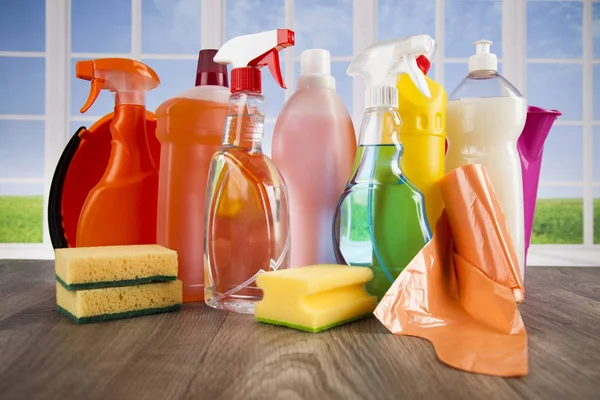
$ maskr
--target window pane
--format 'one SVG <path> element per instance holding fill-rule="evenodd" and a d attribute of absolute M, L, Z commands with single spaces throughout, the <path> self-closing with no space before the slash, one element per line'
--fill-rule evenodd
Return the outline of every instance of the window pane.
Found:
<path fill-rule="evenodd" d="M 44 178 L 44 121 L 36 121 L 0 120 L 0 178 Z"/>
<path fill-rule="evenodd" d="M 594 58 L 600 59 L 600 3 L 593 3 L 593 29 L 594 51 Z"/>
<path fill-rule="evenodd" d="M 131 29 L 132 9 L 131 0 L 71 0 L 72 7 L 71 12 L 71 52 L 94 52 L 131 53 Z"/>
<path fill-rule="evenodd" d="M 70 74 L 71 84 L 70 111 L 72 116 L 78 116 L 82 115 L 91 116 L 103 116 L 113 111 L 114 107 L 114 94 L 106 90 L 102 90 L 91 108 L 81 115 L 80 111 L 81 107 L 85 104 L 90 92 L 91 82 L 76 77 L 76 62 L 82 59 L 71 59 L 71 72 Z"/>
<path fill-rule="evenodd" d="M 444 70 L 444 87 L 447 93 L 448 98 L 456 88 L 461 81 L 467 76 L 468 72 L 468 63 L 446 63 Z M 431 68 L 434 69 L 433 63 Z"/>
<path fill-rule="evenodd" d="M 45 0 L 19 0 L 17 1 L 3 1 L 0 16 L 0 51 L 45 51 Z"/>
<path fill-rule="evenodd" d="M 161 81 L 160 85 L 156 88 L 147 92 L 146 99 L 146 105 L 148 110 L 154 112 L 161 103 L 184 90 L 194 87 L 196 75 L 197 61 L 193 60 L 141 60 L 146 64 L 152 68 L 158 75 Z"/>
<path fill-rule="evenodd" d="M 285 90 L 278 85 L 272 77 L 268 68 L 262 68 L 262 89 L 266 104 L 266 118 L 271 119 L 276 119 L 284 104 L 285 100 Z M 282 71 L 285 71 L 285 62 L 281 61 L 281 67 Z M 285 81 L 287 88 L 292 87 L 292 83 Z"/>
<path fill-rule="evenodd" d="M 43 115 L 45 112 L 45 58 L 24 58 L 0 57 L 0 114 L 16 114 Z"/>
<path fill-rule="evenodd" d="M 593 91 L 594 95 L 593 104 L 593 117 L 595 121 L 600 121 L 600 64 L 593 66 Z"/>
<path fill-rule="evenodd" d="M 594 147 L 594 170 L 593 177 L 594 181 L 600 183 L 600 126 L 596 126 L 594 129 L 594 135 L 593 139 Z"/>
<path fill-rule="evenodd" d="M 529 1 L 527 5 L 527 56 L 531 58 L 581 58 L 583 53 L 582 40 L 583 2 L 563 1 Z"/>
<path fill-rule="evenodd" d="M 418 34 L 428 34 L 435 38 L 435 0 L 378 0 L 378 40 L 386 40 Z"/>
<path fill-rule="evenodd" d="M 538 191 L 533 230 L 531 240 L 532 244 L 583 244 L 583 212 L 582 187 L 549 187 L 541 186 Z"/>
<path fill-rule="evenodd" d="M 43 193 L 43 184 L 12 184 L 0 183 L 0 243 L 42 243 Z"/>
<path fill-rule="evenodd" d="M 482 39 L 491 40 L 493 44 L 490 50 L 500 58 L 502 54 L 502 1 L 477 1 L 455 0 L 447 0 L 445 7 L 446 11 L 445 22 L 446 39 L 445 40 L 445 57 L 468 57 L 475 53 L 474 42 Z"/>
<path fill-rule="evenodd" d="M 271 157 L 271 149 L 273 133 L 275 123 L 271 122 L 266 122 L 264 125 L 263 146 L 263 151 L 267 156 Z"/>
<path fill-rule="evenodd" d="M 582 160 L 583 148 L 583 135 L 581 126 L 558 126 L 554 125 L 545 143 L 540 180 L 541 182 L 560 181 L 583 181 L 583 164 Z M 561 159 L 561 163 L 556 161 Z"/>
<path fill-rule="evenodd" d="M 200 51 L 200 28 L 201 2 L 197 0 L 155 0 L 151 1 L 142 1 L 142 53 L 194 54 Z"/>
<path fill-rule="evenodd" d="M 350 115 L 352 114 L 353 106 L 353 80 L 351 76 L 348 76 L 346 72 L 350 62 L 334 62 L 331 63 L 331 74 L 335 79 L 336 91 L 343 101 Z M 296 62 L 294 71 L 295 73 L 295 83 L 294 87 L 296 87 L 297 81 L 301 71 L 300 62 Z"/>
<path fill-rule="evenodd" d="M 332 56 L 351 56 L 353 52 L 353 0 L 303 0 L 295 2 L 295 17 L 294 30 L 296 35 L 295 54 L 299 56 L 302 50 L 314 48 L 322 48 L 330 51 Z"/>
<path fill-rule="evenodd" d="M 285 0 L 226 0 L 226 22 L 225 24 L 227 40 L 237 36 L 242 35 L 281 28 L 285 28 Z"/>
<path fill-rule="evenodd" d="M 596 187 L 594 190 L 594 224 L 593 222 L 594 230 L 594 244 L 600 244 L 600 187 Z"/>
<path fill-rule="evenodd" d="M 557 109 L 562 113 L 561 120 L 582 120 L 582 66 L 574 64 L 535 64 L 529 63 L 527 71 L 527 84 L 528 104 L 550 109 Z"/>

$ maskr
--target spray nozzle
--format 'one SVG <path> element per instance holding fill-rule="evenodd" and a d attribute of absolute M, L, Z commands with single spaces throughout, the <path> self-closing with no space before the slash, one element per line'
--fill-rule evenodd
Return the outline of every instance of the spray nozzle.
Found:
<path fill-rule="evenodd" d="M 239 36 L 227 41 L 220 49 L 214 57 L 214 61 L 221 64 L 232 64 L 231 79 L 231 93 L 248 90 L 261 93 L 261 74 L 259 69 L 264 66 L 268 66 L 270 72 L 275 80 L 282 88 L 286 89 L 281 70 L 279 56 L 279 51 L 294 44 L 295 38 L 294 31 L 287 29 L 278 29 L 254 34 Z"/>
<path fill-rule="evenodd" d="M 368 107 L 388 106 L 397 108 L 397 92 L 396 83 L 399 75 L 407 73 L 419 90 L 427 97 L 431 96 L 426 80 L 417 63 L 417 58 L 425 54 L 431 57 L 435 49 L 435 41 L 428 35 L 417 35 L 377 43 L 367 48 L 354 58 L 347 71 L 348 75 L 355 76 L 361 76 L 365 81 L 368 92 L 366 98 Z"/>
<path fill-rule="evenodd" d="M 124 104 L 145 105 L 145 92 L 155 88 L 161 83 L 156 72 L 146 65 L 138 61 L 121 58 L 103 58 L 105 59 L 85 60 L 77 62 L 76 67 L 76 76 L 81 79 L 91 81 L 91 87 L 90 92 L 85 104 L 80 111 L 82 113 L 86 112 L 93 104 L 99 95 L 101 90 L 105 89 L 116 93 L 115 100 L 115 105 Z"/>

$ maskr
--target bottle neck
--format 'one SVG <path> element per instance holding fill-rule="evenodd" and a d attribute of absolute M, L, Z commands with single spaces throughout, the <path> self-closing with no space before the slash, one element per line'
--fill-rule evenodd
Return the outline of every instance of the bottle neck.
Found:
<path fill-rule="evenodd" d="M 361 129 L 359 139 L 359 144 L 364 146 L 371 145 L 394 144 L 392 145 L 401 146 L 399 133 L 401 125 L 401 119 L 396 108 L 387 106 L 370 107 L 365 111 L 361 125 Z"/>
<path fill-rule="evenodd" d="M 225 129 L 223 144 L 253 151 L 261 152 L 264 126 L 264 118 L 266 106 L 263 96 L 256 92 L 239 92 L 230 95 L 228 114 Z"/>
<path fill-rule="evenodd" d="M 144 105 L 126 105 L 116 105 L 114 109 L 114 116 L 110 126 L 112 138 L 112 146 L 111 155 L 105 178 L 107 180 L 117 179 L 122 176 L 128 176 L 135 173 L 145 172 L 157 170 L 152 159 L 146 131 L 146 110 Z"/>

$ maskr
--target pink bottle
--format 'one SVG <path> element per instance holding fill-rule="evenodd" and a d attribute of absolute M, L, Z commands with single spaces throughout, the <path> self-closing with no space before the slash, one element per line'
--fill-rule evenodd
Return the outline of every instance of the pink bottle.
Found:
<path fill-rule="evenodd" d="M 304 50 L 301 55 L 301 75 L 298 80 L 296 93 L 287 101 L 277 120 L 274 130 L 272 149 L 272 159 L 282 174 L 288 188 L 291 231 L 291 268 L 316 264 L 337 263 L 333 249 L 332 225 L 336 206 L 351 173 L 357 145 L 356 138 L 351 118 L 345 106 L 335 90 L 335 80 L 330 74 L 330 55 L 328 51 L 320 49 Z"/>

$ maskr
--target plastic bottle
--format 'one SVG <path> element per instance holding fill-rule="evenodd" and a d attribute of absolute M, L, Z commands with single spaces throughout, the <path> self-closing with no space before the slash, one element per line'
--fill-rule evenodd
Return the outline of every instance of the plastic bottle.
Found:
<path fill-rule="evenodd" d="M 335 90 L 335 80 L 330 74 L 330 55 L 328 51 L 320 49 L 304 50 L 301 55 L 301 74 L 298 80 L 296 93 L 287 101 L 277 120 L 274 130 L 272 149 L 273 161 L 284 177 L 289 193 L 291 240 L 290 268 L 319 264 L 336 264 L 331 229 L 335 208 L 351 172 L 357 145 L 352 120 L 343 102 Z"/>
<path fill-rule="evenodd" d="M 156 111 L 157 123 L 157 136 L 161 143 L 161 166 L 159 173 L 157 243 L 178 252 L 179 272 L 178 277 L 183 283 L 183 302 L 204 301 L 204 220 L 206 188 L 211 157 L 220 147 L 223 136 L 223 129 L 227 115 L 229 92 L 226 66 L 214 63 L 213 58 L 218 50 L 201 50 L 199 55 L 195 87 L 187 90 L 162 103 Z"/>
<path fill-rule="evenodd" d="M 358 75 L 366 80 L 366 109 L 362 123 L 358 148 L 352 174 L 337 206 L 334 224 L 334 236 L 336 256 L 339 263 L 373 268 L 374 277 L 367 285 L 367 290 L 380 300 L 403 269 L 431 238 L 422 194 L 409 180 L 401 168 L 402 146 L 399 139 L 401 121 L 397 110 L 398 102 L 397 75 L 407 73 L 424 96 L 431 96 L 426 81 L 416 62 L 416 57 L 431 50 L 435 44 L 429 35 L 419 35 L 377 43 L 367 48 L 354 59 L 348 69 L 348 75 Z"/>
<path fill-rule="evenodd" d="M 114 116 L 110 126 L 112 137 L 110 158 L 105 173 L 86 198 L 78 222 L 76 239 L 77 247 L 119 245 L 148 244 L 156 243 L 156 217 L 157 207 L 158 173 L 152 158 L 147 137 L 146 126 L 145 92 L 158 86 L 160 81 L 156 73 L 148 66 L 135 60 L 116 58 L 99 59 L 79 61 L 76 65 L 76 74 L 78 78 L 91 81 L 90 95 L 81 110 L 82 114 L 89 109 L 103 89 L 115 92 Z"/>
<path fill-rule="evenodd" d="M 527 111 L 526 101 L 516 88 L 498 73 L 496 55 L 490 52 L 491 41 L 482 40 L 475 43 L 477 53 L 469 58 L 469 74 L 457 87 L 450 96 L 447 107 L 447 127 L 449 144 L 446 161 L 446 173 L 466 164 L 484 164 L 493 185 L 506 218 L 511 236 L 519 261 L 520 272 L 524 277 L 524 219 L 522 178 L 520 160 L 517 148 L 517 141 L 524 127 Z"/>
<path fill-rule="evenodd" d="M 425 76 L 432 97 L 425 97 L 415 85 L 407 74 L 402 74 L 398 80 L 398 111 L 402 120 L 400 131 L 400 140 L 403 145 L 404 150 L 401 163 L 402 170 L 410 180 L 424 194 L 427 217 L 430 227 L 433 233 L 444 206 L 438 182 L 445 174 L 446 118 L 446 93 L 441 85 Z M 417 64 L 423 73 L 427 74 L 431 65 L 429 60 L 433 57 L 433 51 L 426 55 L 422 55 L 417 58 Z"/>
<path fill-rule="evenodd" d="M 254 302 L 262 300 L 262 292 L 255 284 L 256 276 L 261 272 L 288 268 L 290 243 L 287 188 L 283 179 L 270 158 L 262 152 L 263 127 L 265 116 L 265 101 L 261 93 L 261 67 L 268 66 L 277 83 L 285 89 L 279 63 L 279 50 L 294 44 L 294 32 L 285 28 L 260 33 L 236 37 L 225 43 L 214 57 L 215 63 L 232 64 L 231 79 L 231 93 L 222 147 L 212 158 L 207 190 L 205 243 L 205 272 L 206 276 L 205 303 L 211 307 L 239 313 L 254 313 Z"/>

